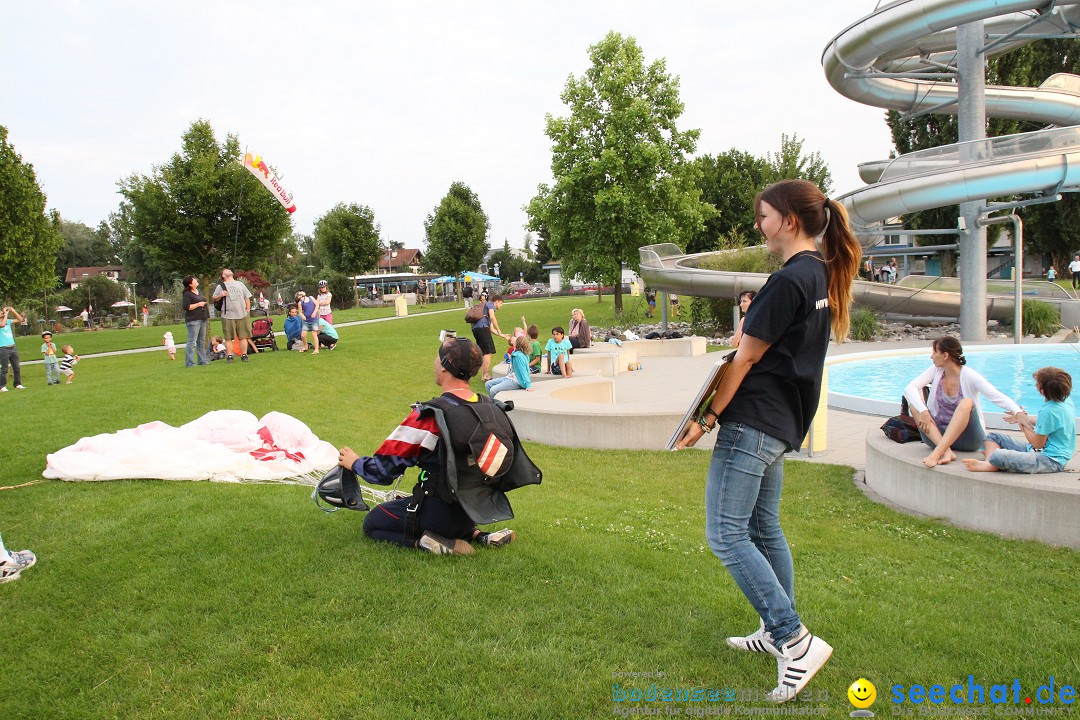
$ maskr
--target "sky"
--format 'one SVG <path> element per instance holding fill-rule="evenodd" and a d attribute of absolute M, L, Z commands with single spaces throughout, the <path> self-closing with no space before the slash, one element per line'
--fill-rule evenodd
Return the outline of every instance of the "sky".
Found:
<path fill-rule="evenodd" d="M 523 246 L 527 217 L 523 210 L 541 182 L 550 182 L 551 143 L 544 133 L 546 114 L 568 114 L 559 97 L 569 76 L 581 77 L 589 66 L 588 49 L 611 31 L 636 38 L 648 62 L 664 58 L 668 73 L 679 78 L 685 110 L 678 127 L 702 130 L 696 154 L 716 154 L 734 148 L 761 156 L 779 150 L 782 133 L 799 135 L 807 152 L 819 151 L 833 174 L 833 196 L 858 187 L 857 163 L 886 158 L 892 146 L 882 110 L 863 106 L 838 95 L 826 82 L 820 64 L 822 50 L 837 33 L 873 10 L 873 3 L 851 0 L 719 2 L 551 0 L 547 2 L 378 2 L 195 0 L 183 3 L 38 0 L 6 4 L 0 32 L 0 121 L 24 162 L 32 163 L 48 201 L 65 219 L 95 226 L 118 207 L 117 182 L 133 173 L 148 174 L 179 150 L 181 137 L 195 119 L 208 119 L 220 140 L 230 133 L 273 166 L 295 202 L 294 231 L 311 234 L 316 220 L 339 202 L 371 206 L 385 240 L 423 248 L 425 220 L 456 180 L 471 186 L 489 217 L 491 246 Z"/>

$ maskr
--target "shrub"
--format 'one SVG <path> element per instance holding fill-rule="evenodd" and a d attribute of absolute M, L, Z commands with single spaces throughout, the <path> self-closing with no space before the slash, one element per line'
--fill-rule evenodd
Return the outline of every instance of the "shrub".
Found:
<path fill-rule="evenodd" d="M 869 341 L 874 339 L 880 334 L 881 326 L 877 314 L 869 308 L 857 308 L 851 314 L 850 332 L 849 333 L 851 339 L 858 341 Z"/>
<path fill-rule="evenodd" d="M 1056 307 L 1048 303 L 1041 301 L 1024 299 L 1022 303 L 1022 315 L 1023 331 L 1028 334 L 1039 335 L 1053 335 L 1061 327 L 1059 311 Z"/>

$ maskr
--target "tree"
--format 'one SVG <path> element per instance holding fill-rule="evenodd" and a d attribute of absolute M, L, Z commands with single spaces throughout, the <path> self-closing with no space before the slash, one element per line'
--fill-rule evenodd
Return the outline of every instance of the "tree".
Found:
<path fill-rule="evenodd" d="M 0 216 L 0 299 L 11 302 L 56 286 L 55 261 L 64 240 L 59 229 L 60 220 L 57 213 L 46 215 L 46 197 L 38 184 L 32 165 L 23 163 L 22 158 L 8 142 L 8 130 L 0 125 L 0 186 L 3 190 L 4 210 Z"/>
<path fill-rule="evenodd" d="M 509 244 L 508 240 L 505 240 L 503 248 L 490 254 L 488 259 L 489 267 L 493 268 L 498 263 L 500 277 L 507 282 L 513 282 L 523 278 L 529 282 L 535 282 L 540 278 L 539 267 L 535 262 L 522 257 L 513 251 Z"/>
<path fill-rule="evenodd" d="M 427 252 L 424 258 L 424 268 L 457 278 L 462 271 L 470 270 L 477 267 L 489 249 L 486 237 L 491 224 L 477 196 L 465 183 L 459 181 L 451 184 L 449 191 L 432 213 L 428 215 L 424 223 L 427 245 Z M 460 281 L 458 290 L 460 298 Z"/>
<path fill-rule="evenodd" d="M 155 167 L 150 175 L 133 175 L 117 184 L 129 207 L 126 212 L 132 238 L 154 263 L 168 268 L 176 276 L 190 274 L 210 278 L 222 267 L 254 267 L 271 255 L 280 242 L 291 231 L 291 221 L 287 212 L 240 162 L 240 144 L 236 135 L 228 135 L 223 145 L 218 142 L 208 120 L 197 120 L 183 135 L 180 150 L 164 165 Z"/>
<path fill-rule="evenodd" d="M 376 267 L 381 255 L 380 225 L 375 222 L 373 211 L 367 206 L 361 206 L 354 203 L 349 205 L 340 203 L 317 220 L 315 228 L 315 242 L 318 255 L 322 256 L 333 270 L 354 276 Z M 353 281 L 354 303 L 358 302 L 356 285 Z"/>
<path fill-rule="evenodd" d="M 687 246 L 688 252 L 702 252 L 720 249 L 723 241 L 735 237 L 742 243 L 752 244 L 755 237 L 753 203 L 756 194 L 767 185 L 772 172 L 767 160 L 739 150 L 732 149 L 714 157 L 706 155 L 698 158 L 695 162 L 700 171 L 699 185 L 703 200 L 712 204 L 716 209 L 716 213 L 705 221 L 704 227 L 694 235 Z"/>
<path fill-rule="evenodd" d="M 819 151 L 803 154 L 804 141 L 799 139 L 796 133 L 790 137 L 781 133 L 781 147 L 777 153 L 768 152 L 766 156 L 770 173 L 768 184 L 787 179 L 804 179 L 814 183 L 827 195 L 831 192 L 832 176 Z"/>
<path fill-rule="evenodd" d="M 73 267 L 90 267 L 117 264 L 116 250 L 111 241 L 111 234 L 108 224 L 101 222 L 96 230 L 82 223 L 65 221 L 61 219 L 59 223 L 59 229 L 63 239 L 63 244 L 56 257 L 56 272 L 58 277 L 62 279 L 66 276 L 66 269 Z"/>
<path fill-rule="evenodd" d="M 615 309 L 622 312 L 621 269 L 624 264 L 636 270 L 640 268 L 638 247 L 661 242 L 684 244 L 714 210 L 701 200 L 696 182 L 698 169 L 685 157 L 695 149 L 700 130 L 679 131 L 676 124 L 685 107 L 679 99 L 679 80 L 668 75 L 663 59 L 646 66 L 642 51 L 634 39 L 612 32 L 588 51 L 592 65 L 581 78 L 569 77 L 561 98 L 571 111 L 568 117 L 547 117 L 546 135 L 553 141 L 552 162 L 553 186 L 542 185 L 527 209 L 533 231 L 547 225 L 551 251 L 561 259 L 565 277 L 580 276 L 616 286 Z"/>
<path fill-rule="evenodd" d="M 116 249 L 116 253 L 125 269 L 128 282 L 134 282 L 149 295 L 154 288 L 165 289 L 180 276 L 151 254 L 151 249 L 135 237 L 131 217 L 132 205 L 126 201 L 122 201 L 117 211 L 109 215 L 109 227 L 113 245 Z"/>

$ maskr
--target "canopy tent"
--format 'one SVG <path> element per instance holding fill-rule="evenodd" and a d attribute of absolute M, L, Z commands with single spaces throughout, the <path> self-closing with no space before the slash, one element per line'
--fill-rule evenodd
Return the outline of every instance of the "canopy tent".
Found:
<path fill-rule="evenodd" d="M 111 307 L 115 308 L 124 307 L 133 307 L 134 303 L 125 300 L 121 300 L 112 304 Z"/>
<path fill-rule="evenodd" d="M 55 307 L 54 309 L 59 312 L 64 312 L 73 310 L 72 309 L 72 308 L 62 305 Z"/>
<path fill-rule="evenodd" d="M 159 303 L 157 304 L 166 303 L 171 303 L 171 301 L 167 299 L 162 298 L 158 298 L 151 301 L 153 303 Z"/>

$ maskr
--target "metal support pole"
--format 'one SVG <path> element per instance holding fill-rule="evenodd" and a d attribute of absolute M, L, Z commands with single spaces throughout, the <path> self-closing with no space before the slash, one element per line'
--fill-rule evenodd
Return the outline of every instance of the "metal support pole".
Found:
<path fill-rule="evenodd" d="M 983 21 L 978 21 L 957 27 L 958 101 L 958 126 L 961 145 L 961 162 L 977 160 L 982 151 L 981 143 L 971 142 L 986 139 L 985 102 L 985 56 L 980 53 L 984 40 Z M 966 341 L 984 340 L 986 336 L 986 229 L 979 223 L 983 203 L 975 201 L 960 204 L 960 263 L 961 295 L 960 324 L 961 338 Z"/>
<path fill-rule="evenodd" d="M 1014 268 L 1014 344 L 1021 344 L 1023 335 L 1022 318 L 1022 277 L 1023 255 L 1023 225 L 1022 220 L 1017 214 L 1013 213 L 1007 216 L 980 219 L 979 224 L 983 226 L 1011 222 L 1013 226 L 1015 263 Z"/>

